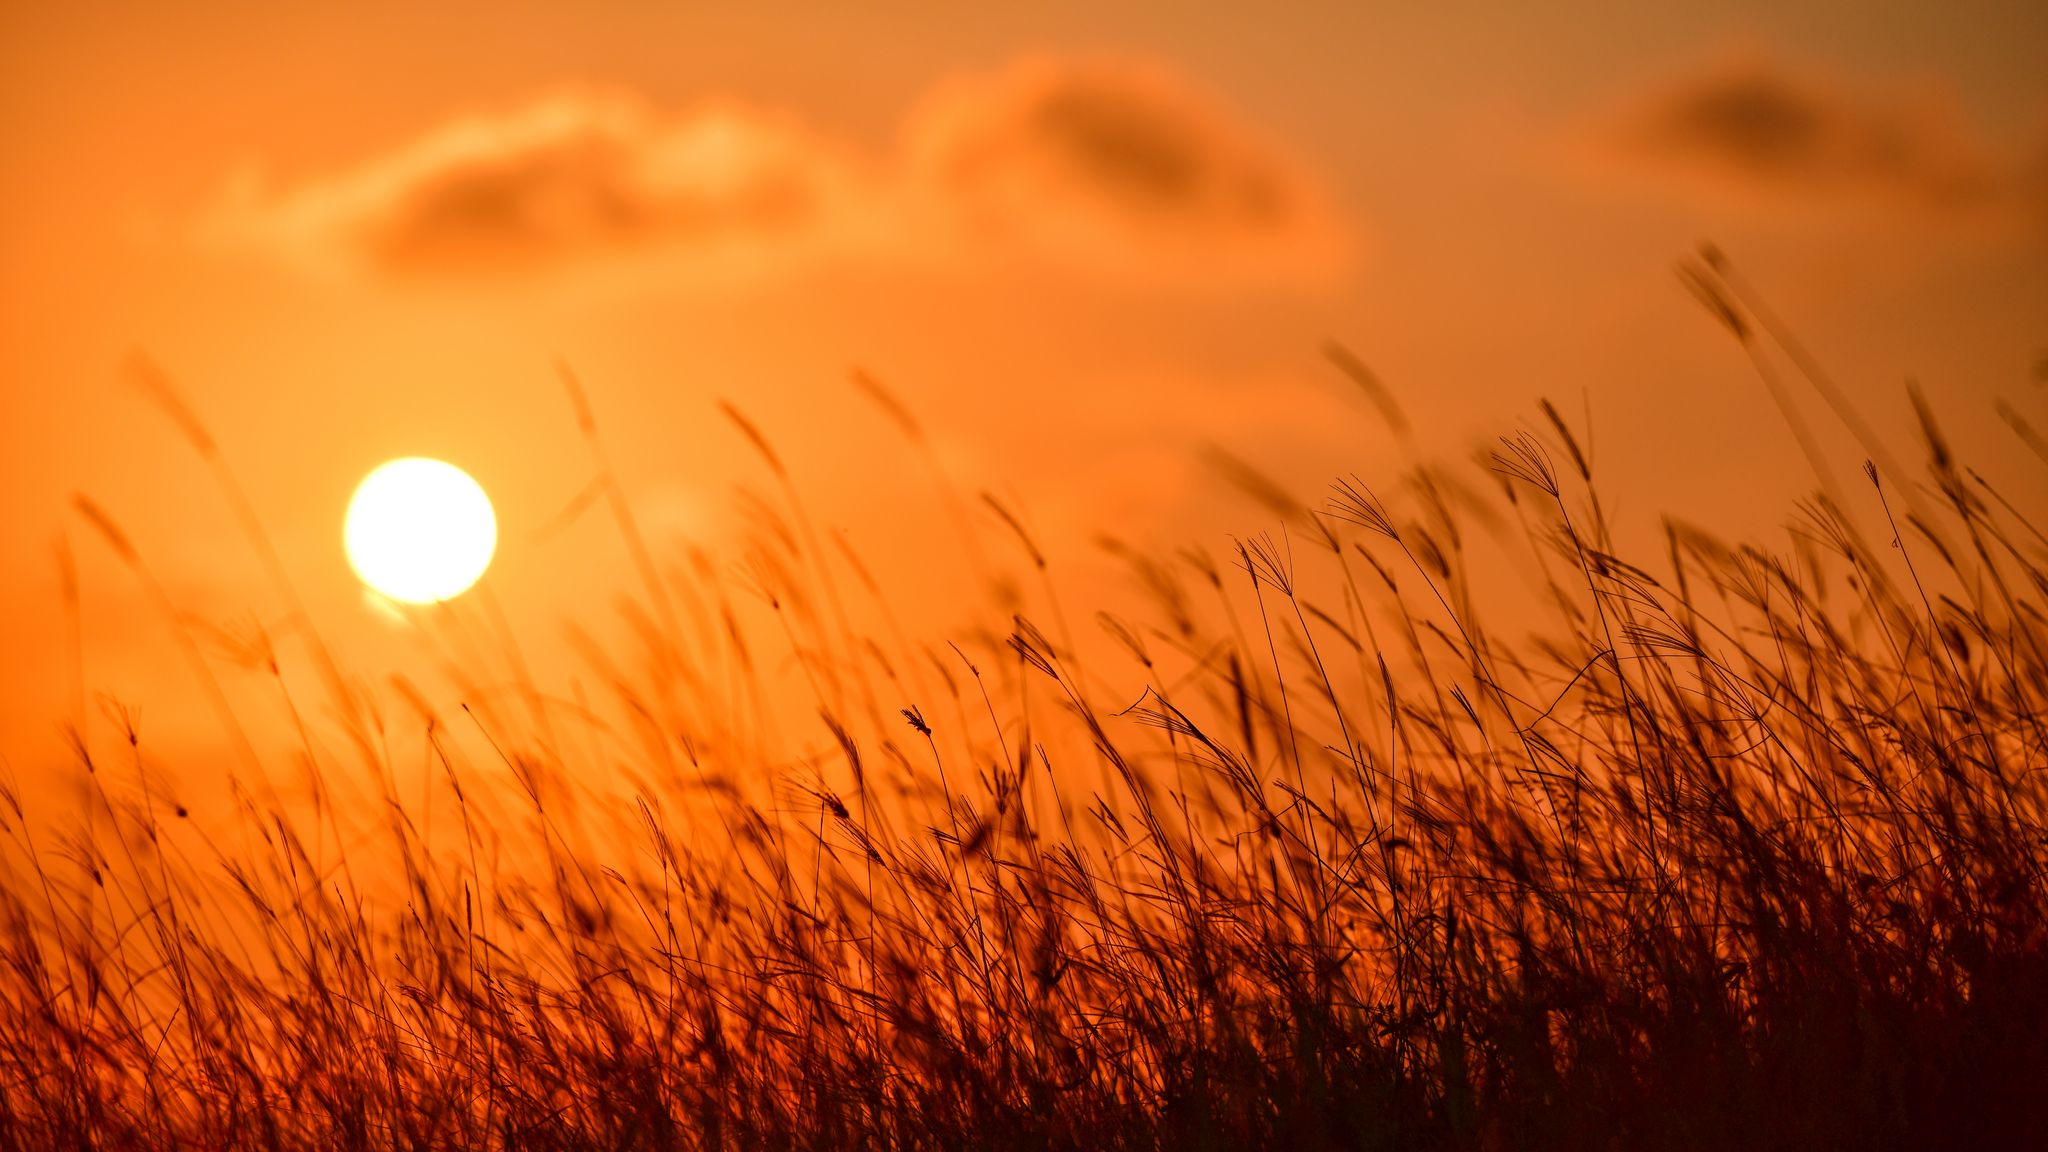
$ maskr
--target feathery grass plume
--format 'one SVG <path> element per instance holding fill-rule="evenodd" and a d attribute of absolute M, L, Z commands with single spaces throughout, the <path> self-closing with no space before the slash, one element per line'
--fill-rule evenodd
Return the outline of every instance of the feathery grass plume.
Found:
<path fill-rule="evenodd" d="M 1376 496 L 1357 477 L 1353 477 L 1333 482 L 1335 494 L 1328 503 L 1330 514 L 1341 520 L 1360 526 L 1392 540 L 1399 541 L 1400 533 Z M 1393 583 L 1390 578 L 1386 580 L 1391 590 Z"/>
<path fill-rule="evenodd" d="M 996 497 L 991 493 L 983 491 L 980 498 L 1012 532 L 1025 550 L 1034 567 L 1042 571 L 1048 566 L 1044 555 L 1031 535 L 1015 515 Z"/>
<path fill-rule="evenodd" d="M 729 400 L 721 399 L 716 402 L 720 410 L 734 425 L 762 458 L 776 477 L 786 478 L 786 471 L 779 456 L 756 425 L 735 405 Z"/>
<path fill-rule="evenodd" d="M 1995 403 L 1995 410 L 1999 416 L 2044 464 L 2048 464 L 2048 438 L 2044 438 L 2006 399 L 2000 397 Z"/>
<path fill-rule="evenodd" d="M 1204 445 L 1203 454 L 1204 461 L 1233 486 L 1264 508 L 1271 514 L 1283 520 L 1296 520 L 1306 516 L 1306 508 L 1281 485 L 1248 463 L 1218 445 Z"/>
<path fill-rule="evenodd" d="M 1333 340 L 1325 343 L 1323 350 L 1325 358 L 1342 374 L 1356 385 L 1374 405 L 1388 426 L 1399 439 L 1406 440 L 1410 437 L 1410 424 L 1392 391 L 1380 379 L 1356 354 L 1342 344 Z"/>
<path fill-rule="evenodd" d="M 1565 445 L 1582 481 L 1591 481 L 1592 471 L 1589 451 L 1582 451 L 1577 438 L 1549 398 L 1542 398 L 1539 402 L 1539 408 Z"/>
<path fill-rule="evenodd" d="M 914 443 L 922 443 L 924 439 L 923 429 L 909 408 L 892 392 L 873 376 L 864 371 L 856 369 L 850 374 L 854 385 L 886 413 L 906 438 Z"/>

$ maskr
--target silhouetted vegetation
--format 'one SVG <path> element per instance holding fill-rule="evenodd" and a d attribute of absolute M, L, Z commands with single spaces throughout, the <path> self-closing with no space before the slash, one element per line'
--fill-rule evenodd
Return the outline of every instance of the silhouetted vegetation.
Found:
<path fill-rule="evenodd" d="M 296 704 L 264 637 L 245 638 L 245 677 L 275 679 L 302 736 L 289 758 L 220 767 L 241 818 L 204 836 L 140 768 L 140 749 L 77 745 L 91 812 L 39 816 L 9 791 L 0 1014 L 0 1147 L 411 1148 L 1901 1149 L 2048 1146 L 2048 618 L 2048 540 L 1946 445 L 1926 405 L 1923 474 L 1880 473 L 1801 506 L 1782 553 L 1731 544 L 1672 521 L 1655 556 L 1618 556 L 1585 436 L 1546 402 L 1539 430 L 1507 437 L 1472 470 L 1420 467 L 1384 499 L 1353 479 L 1311 507 L 1245 469 L 1238 477 L 1281 522 L 1229 552 L 1156 555 L 1110 540 L 1153 609 L 1073 628 L 1042 549 L 1007 505 L 946 497 L 987 569 L 1018 567 L 984 630 L 925 640 L 846 550 L 822 546 L 765 434 L 731 409 L 772 475 L 738 576 L 703 557 L 664 568 L 595 450 L 599 482 L 643 576 L 627 651 L 582 641 L 587 698 L 553 698 L 521 671 L 456 665 L 463 711 L 442 711 L 409 683 L 355 685 L 328 665 L 322 701 Z M 1757 340 L 1755 316 L 1709 262 L 1691 282 L 1741 340 Z M 771 708 L 760 697 L 784 661 L 811 699 Z M 861 378 L 917 451 L 923 434 L 907 409 Z M 145 575 L 109 516 L 96 527 Z M 597 450 L 597 425 L 576 391 L 578 424 Z"/>

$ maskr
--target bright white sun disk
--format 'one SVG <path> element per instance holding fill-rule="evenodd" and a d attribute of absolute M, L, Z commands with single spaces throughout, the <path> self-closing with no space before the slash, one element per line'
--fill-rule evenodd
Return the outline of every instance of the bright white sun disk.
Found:
<path fill-rule="evenodd" d="M 467 590 L 484 574 L 494 554 L 497 536 L 496 520 L 489 498 L 479 484 L 459 468 L 438 460 L 416 457 L 393 460 L 376 468 L 361 482 L 351 500 L 344 524 L 345 551 L 353 568 L 368 586 L 392 600 L 422 604 L 451 599 Z"/>

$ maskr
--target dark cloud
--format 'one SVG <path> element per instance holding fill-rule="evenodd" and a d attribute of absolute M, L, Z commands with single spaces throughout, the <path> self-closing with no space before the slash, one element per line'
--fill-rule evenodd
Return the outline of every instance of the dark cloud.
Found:
<path fill-rule="evenodd" d="M 547 99 L 502 115 L 465 120 L 357 169 L 276 194 L 244 188 L 223 214 L 239 232 L 396 276 L 442 277 L 541 269 L 597 253 L 683 248 L 697 255 L 746 252 L 810 241 L 830 226 L 847 181 L 827 149 L 796 130 L 748 109 L 716 106 L 665 118 L 621 98 L 571 94 Z"/>
<path fill-rule="evenodd" d="M 751 170 L 725 188 L 697 179 L 651 180 L 645 175 L 638 141 L 608 137 L 573 137 L 509 153 L 467 159 L 427 176 L 364 229 L 364 248 L 379 264 L 396 269 L 515 265 L 546 261 L 585 248 L 620 248 L 669 238 L 702 239 L 730 233 L 782 234 L 810 222 L 820 210 L 818 193 L 798 170 L 772 165 Z"/>
<path fill-rule="evenodd" d="M 1935 93 L 1878 91 L 1791 71 L 1767 58 L 1751 57 L 1729 61 L 1685 77 L 1614 115 L 1605 138 L 1614 153 L 1631 167 L 1712 194 L 1778 205 L 1866 203 L 1960 215 L 2004 214 L 2034 198 L 2020 163 L 1989 148 L 1948 101 Z"/>
<path fill-rule="evenodd" d="M 718 273 L 767 261 L 813 259 L 828 251 L 883 260 L 958 261 L 1024 252 L 1119 274 L 1184 276 L 1198 270 L 1206 282 L 1323 277 L 1345 264 L 1346 233 L 1303 167 L 1166 71 L 1150 64 L 1097 60 L 1040 60 L 938 87 L 914 109 L 897 154 L 858 164 L 848 149 L 756 110 L 728 103 L 665 116 L 624 98 L 569 92 L 497 115 L 465 119 L 344 172 L 279 190 L 248 183 L 226 195 L 210 221 L 218 235 L 391 278 L 456 278 L 548 269 L 605 253 L 685 252 L 691 267 Z"/>
<path fill-rule="evenodd" d="M 913 166 L 938 199 L 972 230 L 1026 241 L 1057 253 L 1122 262 L 1188 259 L 1215 268 L 1218 259 L 1241 270 L 1291 274 L 1341 264 L 1345 241 L 1332 210 L 1304 167 L 1179 78 L 1158 66 L 1136 61 L 1098 58 L 1028 60 L 1001 73 L 944 86 L 927 101 L 912 125 Z"/>

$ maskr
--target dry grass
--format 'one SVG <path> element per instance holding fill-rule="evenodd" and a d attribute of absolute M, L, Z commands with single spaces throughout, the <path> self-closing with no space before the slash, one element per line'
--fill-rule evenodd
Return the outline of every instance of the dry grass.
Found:
<path fill-rule="evenodd" d="M 774 473 L 738 587 L 710 563 L 664 571 L 598 457 L 600 478 L 644 580 L 631 652 L 585 644 L 593 700 L 553 700 L 522 672 L 466 668 L 465 712 L 446 716 L 408 683 L 371 693 L 333 673 L 278 776 L 305 774 L 307 802 L 285 803 L 258 766 L 223 766 L 241 816 L 233 833 L 200 837 L 129 759 L 75 764 L 95 800 L 88 817 L 35 820 L 10 790 L 0 820 L 13 843 L 0 899 L 0 1148 L 1935 1148 L 2048 1141 L 2048 863 L 2041 770 L 2048 765 L 2048 542 L 1927 430 L 1928 477 L 1895 477 L 1804 507 L 1784 555 L 1729 545 L 1673 523 L 1655 560 L 1616 557 L 1586 451 L 1547 403 L 1545 434 L 1510 437 L 1476 474 L 1418 473 L 1390 503 L 1347 481 L 1318 509 L 1266 491 L 1286 534 L 1245 541 L 1227 561 L 1115 549 L 1153 600 L 1148 620 L 1098 616 L 1100 637 L 1074 640 L 1025 520 L 988 502 L 1031 579 L 1004 623 L 951 645 L 913 641 L 855 556 L 822 548 L 769 441 L 732 408 Z M 1471 534 L 1486 520 L 1513 526 L 1529 604 L 1497 632 Z M 780 660 L 800 671 L 801 709 L 762 703 Z M 1745 342 L 1751 327 L 1704 268 L 1699 279 Z M 259 636 L 241 675 L 284 685 Z M 410 739 L 428 775 L 390 750 Z M 1883 535 L 1866 543 L 1839 505 Z M 461 752 L 487 736 L 499 760 Z"/>

